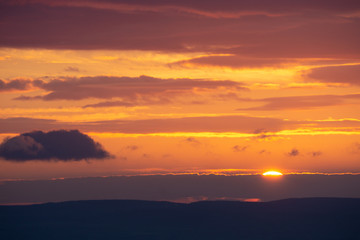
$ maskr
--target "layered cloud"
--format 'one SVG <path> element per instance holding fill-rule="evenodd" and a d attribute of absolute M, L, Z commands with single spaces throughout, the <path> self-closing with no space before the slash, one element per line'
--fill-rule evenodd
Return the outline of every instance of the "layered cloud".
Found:
<path fill-rule="evenodd" d="M 58 100 L 79 100 L 91 98 L 106 99 L 121 98 L 121 101 L 108 101 L 90 105 L 84 107 L 128 106 L 147 104 L 158 104 L 169 103 L 174 96 L 188 93 L 195 94 L 195 90 L 200 91 L 210 91 L 223 88 L 224 89 L 242 90 L 246 89 L 238 82 L 226 80 L 210 80 L 188 79 L 166 79 L 154 78 L 146 76 L 142 76 L 134 78 L 128 77 L 117 77 L 97 76 L 95 77 L 87 77 L 73 78 L 67 77 L 45 80 L 38 79 L 27 83 L 34 88 L 42 89 L 47 92 L 45 95 L 37 96 L 21 96 L 14 99 L 17 100 L 24 100 L 39 99 L 47 101 Z M 13 81 L 9 81 L 8 86 Z"/>
<path fill-rule="evenodd" d="M 171 66 L 181 66 L 186 68 L 203 67 L 214 68 L 214 67 L 238 69 L 267 68 L 286 68 L 304 65 L 318 65 L 322 66 L 326 65 L 343 64 L 358 64 L 359 60 L 356 58 L 340 59 L 332 58 L 314 58 L 303 56 L 304 57 L 288 56 L 276 56 L 276 52 L 273 56 L 249 56 L 249 54 L 245 54 L 238 49 L 233 49 L 226 54 L 215 54 L 207 56 L 202 56 L 189 59 L 183 60 L 169 64 Z M 342 77 L 354 79 L 354 74 L 358 74 L 359 65 L 337 65 L 339 66 L 323 67 L 314 68 L 303 72 L 303 77 L 308 80 L 313 80 L 318 81 L 318 78 L 323 78 L 330 75 L 333 79 L 339 78 L 333 82 L 341 81 Z M 336 76 L 331 76 L 331 74 L 327 74 L 327 71 L 334 72 Z"/>
<path fill-rule="evenodd" d="M 247 101 L 261 102 L 265 102 L 265 104 L 260 106 L 248 108 L 240 108 L 237 110 L 245 110 L 268 111 L 273 111 L 297 109 L 306 109 L 319 108 L 328 106 L 332 106 L 346 104 L 348 100 L 355 101 L 360 101 L 360 94 L 350 94 L 346 95 L 321 95 L 299 96 L 276 97 L 252 100 Z"/>
<path fill-rule="evenodd" d="M 136 120 L 130 121 L 109 121 L 97 122 L 97 125 L 104 131 L 116 131 L 126 133 L 162 133 L 185 132 L 228 132 L 251 133 L 256 129 L 263 128 L 269 131 L 279 131 L 291 126 L 294 122 L 287 122 L 283 120 L 274 118 L 249 117 L 245 116 L 219 116 L 217 117 L 193 117 L 179 118 L 157 119 Z"/>
<path fill-rule="evenodd" d="M 235 55 L 225 56 L 213 56 L 199 57 L 174 63 L 171 65 L 178 65 L 186 67 L 198 66 L 213 67 L 226 67 L 239 69 L 246 68 L 267 68 L 265 67 L 279 68 L 287 66 L 296 63 L 296 60 L 292 59 L 275 58 L 252 58 L 244 56 Z"/>
<path fill-rule="evenodd" d="M 55 2 L 50 0 L 23 0 L 21 1 L 13 1 L 12 4 L 41 4 L 55 7 L 59 6 L 92 8 L 97 9 L 103 9 L 122 12 L 137 12 L 141 11 L 150 12 L 167 12 L 169 11 L 191 13 L 201 15 L 207 17 L 213 17 L 217 18 L 226 17 L 234 18 L 246 15 L 261 15 L 267 13 L 271 16 L 277 16 L 283 14 L 295 13 L 310 10 L 320 10 L 328 12 L 338 12 L 345 13 L 352 12 L 360 6 L 356 1 L 350 0 L 343 1 L 335 0 L 314 2 L 309 0 L 288 2 L 279 0 L 270 3 L 265 0 L 246 0 L 239 2 L 228 0 L 223 1 L 221 4 L 214 0 L 203 2 L 205 1 L 198 1 L 195 3 L 189 0 L 185 0 L 180 2 L 176 1 L 165 1 L 157 0 L 153 1 L 135 0 L 131 1 L 127 0 L 107 0 L 103 1 L 95 0 L 80 0 L 75 2 L 71 0 L 59 0 Z"/>
<path fill-rule="evenodd" d="M 317 81 L 327 83 L 342 83 L 354 85 L 360 85 L 360 65 L 345 65 L 341 66 L 330 66 L 324 67 L 314 68 L 308 71 L 303 74 L 305 78 L 309 81 Z"/>
<path fill-rule="evenodd" d="M 68 131 L 64 130 L 57 130 L 48 132 L 36 131 L 22 134 L 5 140 L 0 146 L 0 157 L 6 160 L 18 162 L 23 162 L 33 160 L 50 161 L 48 160 L 71 161 L 79 161 L 85 159 L 102 159 L 110 157 L 109 153 L 103 149 L 103 147 L 88 136 L 76 130 L 72 130 Z"/>
<path fill-rule="evenodd" d="M 14 79 L 9 81 L 5 81 L 0 79 L 0 92 L 19 91 L 23 91 L 32 88 L 33 82 L 33 81 L 25 79 Z"/>
<path fill-rule="evenodd" d="M 312 128 L 336 131 L 338 129 L 352 131 L 360 128 L 360 121 L 355 119 L 350 119 L 311 121 L 292 121 L 275 118 L 265 117 L 233 116 L 219 116 L 215 117 L 196 117 L 174 118 L 134 120 L 115 120 L 88 122 L 63 122 L 47 119 L 21 118 L 6 118 L 0 119 L 0 133 L 15 133 L 29 131 L 36 129 L 44 130 L 48 130 L 66 128 L 75 128 L 85 132 L 94 132 L 99 133 L 103 132 L 110 133 L 139 134 L 174 133 L 243 133 L 249 137 L 255 137 L 255 139 L 262 139 L 276 137 L 272 134 L 284 130 L 292 130 L 305 128 L 310 126 Z M 191 137 L 188 141 L 192 141 Z"/>
<path fill-rule="evenodd" d="M 351 0 L 343 1 L 338 0 L 324 1 L 270 1 L 261 0 L 255 1 L 222 1 L 220 5 L 217 1 L 154 1 L 129 1 L 125 0 L 113 1 L 69 1 L 32 0 L 28 1 L 1 1 L 0 13 L 2 17 L 0 47 L 20 47 L 60 49 L 106 49 L 180 51 L 201 51 L 230 53 L 249 56 L 279 58 L 296 57 L 337 57 L 358 58 L 359 52 L 358 43 L 360 39 L 359 29 L 360 23 L 358 14 L 360 7 L 358 1 Z"/>
<path fill-rule="evenodd" d="M 52 120 L 25 118 L 16 118 L 0 119 L 0 133 L 14 133 L 24 131 L 30 131 L 34 129 L 40 129 L 44 130 L 72 127 L 87 132 L 111 132 L 120 133 L 139 134 L 162 133 L 187 132 L 229 132 L 252 133 L 257 129 L 264 129 L 264 131 L 279 131 L 283 129 L 294 127 L 294 125 L 301 125 L 301 122 L 292 122 L 274 118 L 268 118 L 241 116 L 219 116 L 217 117 L 196 117 L 174 118 L 135 120 L 115 120 L 91 122 L 81 122 L 77 123 L 67 122 L 61 122 Z"/>
<path fill-rule="evenodd" d="M 51 119 L 28 118 L 23 118 L 21 117 L 19 118 L 6 118 L 0 119 L 0 133 L 15 133 L 26 132 L 31 131 L 35 129 L 40 129 L 44 131 L 52 130 L 53 129 L 66 128 L 65 124 L 61 124 L 55 120 Z"/>

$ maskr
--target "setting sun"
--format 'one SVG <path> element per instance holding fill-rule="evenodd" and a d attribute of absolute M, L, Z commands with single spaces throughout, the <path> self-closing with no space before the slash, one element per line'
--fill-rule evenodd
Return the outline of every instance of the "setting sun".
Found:
<path fill-rule="evenodd" d="M 266 176 L 280 176 L 284 175 L 280 172 L 276 171 L 269 171 L 265 172 L 261 175 Z"/>

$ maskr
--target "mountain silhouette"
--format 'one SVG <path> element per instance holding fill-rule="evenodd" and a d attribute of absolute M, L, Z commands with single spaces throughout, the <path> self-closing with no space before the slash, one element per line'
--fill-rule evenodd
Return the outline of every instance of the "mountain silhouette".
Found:
<path fill-rule="evenodd" d="M 0 206 L 0 234 L 2 240 L 43 240 L 122 239 L 187 239 L 234 239 L 259 240 L 274 239 L 278 240 L 287 239 L 311 239 L 341 240 L 360 239 L 360 199 L 338 198 L 305 198 L 301 199 L 290 199 L 267 202 L 213 201 L 194 202 L 189 204 L 157 201 L 123 200 L 107 200 L 77 201 L 20 206 Z"/>

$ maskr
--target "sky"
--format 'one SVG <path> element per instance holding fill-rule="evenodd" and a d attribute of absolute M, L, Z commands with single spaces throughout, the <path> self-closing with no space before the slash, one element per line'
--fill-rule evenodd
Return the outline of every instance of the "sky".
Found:
<path fill-rule="evenodd" d="M 57 0 L 0 0 L 0 143 L 0 181 L 31 181 L 57 179 L 89 179 L 93 177 L 161 175 L 220 175 L 227 176 L 258 175 L 268 170 L 276 170 L 286 174 L 360 174 L 360 2 L 356 0 L 272 0 L 217 1 L 127 0 Z M 357 177 L 352 183 L 360 183 Z"/>

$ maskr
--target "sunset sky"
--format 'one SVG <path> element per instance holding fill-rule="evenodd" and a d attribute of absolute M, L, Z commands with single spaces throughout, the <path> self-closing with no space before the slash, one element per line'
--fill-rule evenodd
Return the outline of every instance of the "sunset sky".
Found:
<path fill-rule="evenodd" d="M 126 0 L 15 0 L 11 1 L 0 0 L 0 139 L 3 143 L 0 148 L 0 180 L 73 178 L 123 175 L 164 174 L 260 174 L 267 170 L 277 170 L 286 173 L 360 173 L 360 1 L 356 0 L 260 0 L 224 1 Z M 94 157 L 73 157 L 56 158 L 57 155 L 39 155 L 33 148 L 45 148 L 32 135 L 35 130 L 45 132 L 63 130 L 70 130 L 81 139 L 85 134 L 92 138 L 95 151 L 103 151 Z M 5 156 L 8 147 L 12 151 L 34 151 L 31 158 Z M 57 137 L 54 142 L 61 147 L 66 140 Z"/>

